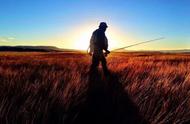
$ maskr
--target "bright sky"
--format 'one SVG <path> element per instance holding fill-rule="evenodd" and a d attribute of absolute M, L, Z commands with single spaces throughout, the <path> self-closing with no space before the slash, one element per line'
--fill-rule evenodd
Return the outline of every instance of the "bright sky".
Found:
<path fill-rule="evenodd" d="M 130 48 L 136 50 L 145 50 L 180 49 L 186 49 L 190 48 L 190 0 L 0 0 L 0 45 L 41 45 L 56 46 L 61 48 L 80 49 L 87 49 L 92 32 L 98 28 L 99 22 L 103 21 L 107 22 L 108 26 L 109 26 L 106 33 L 109 41 L 109 48 L 111 49 L 125 46 L 140 42 L 164 36 L 166 39 L 159 41 L 138 46 Z"/>

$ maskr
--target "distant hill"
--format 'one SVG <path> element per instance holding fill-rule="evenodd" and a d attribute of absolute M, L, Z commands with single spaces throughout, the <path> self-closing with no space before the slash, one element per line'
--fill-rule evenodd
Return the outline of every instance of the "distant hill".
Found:
<path fill-rule="evenodd" d="M 163 50 L 160 52 L 171 53 L 190 53 L 190 49 L 184 49 L 180 50 Z"/>
<path fill-rule="evenodd" d="M 0 52 L 6 51 L 19 52 L 74 52 L 79 51 L 81 50 L 67 49 L 62 49 L 57 47 L 51 46 L 0 46 Z M 167 53 L 190 53 L 190 49 L 184 49 L 180 50 L 159 50 L 161 51 L 157 50 L 152 51 L 142 50 L 137 50 L 139 51 L 133 50 L 124 50 L 114 51 L 117 52 L 152 52 Z"/>
<path fill-rule="evenodd" d="M 1 52 L 4 51 L 8 51 L 23 52 L 55 52 L 70 51 L 75 51 L 77 50 L 67 49 L 62 49 L 52 46 L 0 46 L 0 50 Z"/>

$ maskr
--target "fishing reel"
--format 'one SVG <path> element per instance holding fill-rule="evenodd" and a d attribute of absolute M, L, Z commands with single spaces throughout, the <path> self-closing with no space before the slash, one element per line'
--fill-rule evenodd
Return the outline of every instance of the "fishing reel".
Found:
<path fill-rule="evenodd" d="M 110 51 L 108 50 L 107 49 L 104 53 L 104 56 L 107 57 L 108 55 L 109 53 L 110 55 Z"/>

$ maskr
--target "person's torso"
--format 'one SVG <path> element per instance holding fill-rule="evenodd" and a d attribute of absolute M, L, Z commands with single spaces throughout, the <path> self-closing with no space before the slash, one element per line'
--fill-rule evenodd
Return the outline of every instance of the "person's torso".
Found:
<path fill-rule="evenodd" d="M 94 47 L 94 51 L 100 52 L 101 51 L 105 48 L 105 40 L 107 39 L 105 35 L 104 31 L 103 31 L 99 29 L 98 29 L 94 31 L 93 34 L 94 39 L 93 43 Z"/>

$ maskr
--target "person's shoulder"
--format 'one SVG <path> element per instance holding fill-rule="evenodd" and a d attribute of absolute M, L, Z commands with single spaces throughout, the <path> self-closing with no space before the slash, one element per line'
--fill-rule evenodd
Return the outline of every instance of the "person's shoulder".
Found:
<path fill-rule="evenodd" d="M 95 30 L 91 33 L 93 34 L 97 31 Z"/>
<path fill-rule="evenodd" d="M 97 36 L 104 35 L 106 34 L 101 30 L 99 29 L 96 29 L 93 33 L 93 35 L 99 35 Z"/>
<path fill-rule="evenodd" d="M 99 29 L 97 29 L 92 32 L 94 33 L 99 32 Z"/>
<path fill-rule="evenodd" d="M 92 34 L 95 35 L 99 32 L 97 28 L 95 31 L 94 30 Z"/>
<path fill-rule="evenodd" d="M 97 34 L 105 34 L 103 30 L 99 29 L 95 30 L 99 33 Z"/>

